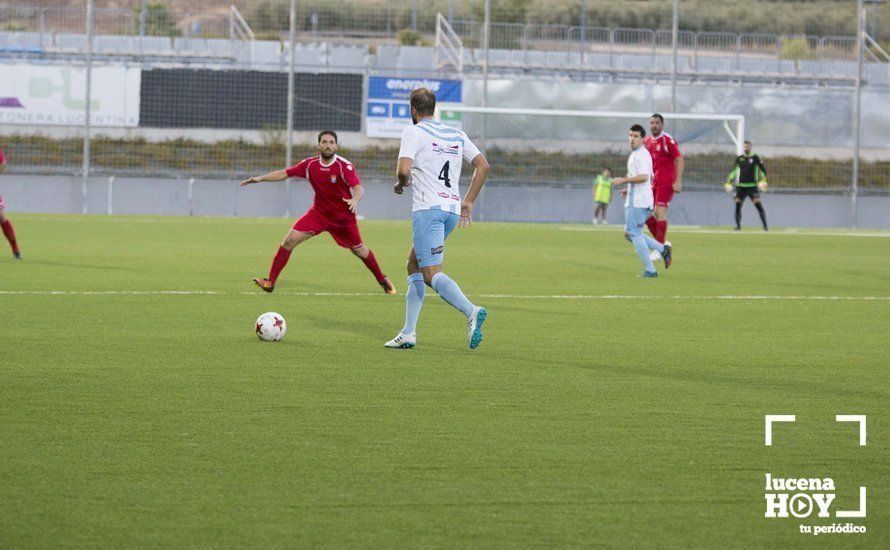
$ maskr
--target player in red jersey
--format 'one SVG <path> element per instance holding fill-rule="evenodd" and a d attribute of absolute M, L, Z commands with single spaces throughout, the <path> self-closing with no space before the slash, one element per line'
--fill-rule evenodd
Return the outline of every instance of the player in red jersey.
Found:
<path fill-rule="evenodd" d="M 15 233 L 12 225 L 6 216 L 4 204 L 1 195 L 0 198 L 0 228 L 11 246 L 13 252 L 14 258 L 21 259 L 20 251 L 16 239 Z M 1 148 L 0 150 L 0 173 L 1 175 L 6 166 L 6 160 Z"/>
<path fill-rule="evenodd" d="M 294 225 L 288 233 L 274 258 L 268 277 L 252 279 L 263 291 L 272 292 L 279 274 L 288 262 L 292 251 L 296 246 L 318 234 L 327 231 L 341 247 L 350 249 L 367 267 L 387 294 L 396 294 L 396 289 L 382 272 L 373 253 L 363 242 L 359 231 L 355 214 L 357 205 L 363 194 L 363 189 L 354 166 L 347 160 L 335 154 L 338 150 L 337 133 L 328 129 L 318 134 L 319 156 L 308 158 L 289 168 L 250 178 L 241 182 L 241 186 L 262 182 L 281 181 L 291 177 L 308 179 L 315 193 L 314 204 Z"/>
<path fill-rule="evenodd" d="M 663 131 L 664 117 L 657 113 L 650 116 L 650 126 L 651 134 L 645 139 L 644 144 L 652 157 L 654 173 L 653 187 L 654 197 L 654 214 L 647 219 L 646 223 L 653 237 L 662 244 L 666 243 L 667 221 L 667 211 L 674 194 L 682 191 L 682 177 L 684 165 L 684 159 L 675 139 Z"/>

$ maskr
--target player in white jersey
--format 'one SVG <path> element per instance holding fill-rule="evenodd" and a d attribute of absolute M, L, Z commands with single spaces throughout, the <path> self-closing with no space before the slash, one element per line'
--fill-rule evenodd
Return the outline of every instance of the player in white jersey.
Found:
<path fill-rule="evenodd" d="M 649 254 L 650 248 L 658 251 L 663 257 L 666 270 L 672 263 L 671 245 L 660 242 L 644 234 L 642 230 L 653 209 L 654 197 L 652 188 L 653 166 L 651 155 L 643 144 L 646 133 L 641 125 L 635 124 L 630 129 L 628 136 L 632 151 L 627 162 L 627 177 L 612 179 L 613 185 L 627 184 L 627 188 L 621 192 L 625 195 L 625 215 L 626 219 L 625 238 L 632 243 L 644 266 L 643 277 L 658 277 Z"/>
<path fill-rule="evenodd" d="M 455 227 L 466 227 L 470 225 L 473 205 L 483 185 L 490 165 L 465 133 L 433 119 L 436 102 L 435 94 L 430 89 L 420 88 L 411 93 L 410 102 L 413 125 L 403 130 L 397 170 L 398 181 L 394 187 L 395 194 L 402 194 L 406 187 L 412 186 L 413 207 L 413 245 L 408 258 L 408 289 L 406 293 L 406 323 L 396 337 L 384 345 L 389 348 L 412 349 L 416 344 L 416 327 L 427 285 L 434 289 L 445 301 L 467 316 L 468 341 L 470 349 L 476 349 L 482 341 L 482 327 L 487 315 L 486 310 L 470 302 L 457 284 L 442 271 L 445 240 Z M 461 200 L 458 184 L 463 160 L 470 162 L 475 169 L 467 195 Z"/>

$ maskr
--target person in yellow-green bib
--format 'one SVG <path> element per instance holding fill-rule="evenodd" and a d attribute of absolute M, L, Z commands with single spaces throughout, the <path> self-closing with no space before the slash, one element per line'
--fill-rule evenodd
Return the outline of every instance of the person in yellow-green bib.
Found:
<path fill-rule="evenodd" d="M 600 174 L 596 176 L 592 189 L 595 206 L 593 224 L 598 224 L 600 218 L 603 224 L 607 224 L 606 217 L 607 208 L 611 199 L 611 193 L 612 183 L 610 169 L 604 168 Z"/>

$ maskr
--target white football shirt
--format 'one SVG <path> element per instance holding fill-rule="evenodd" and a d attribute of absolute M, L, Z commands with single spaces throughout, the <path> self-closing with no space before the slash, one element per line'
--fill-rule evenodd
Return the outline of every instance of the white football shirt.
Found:
<path fill-rule="evenodd" d="M 437 208 L 456 213 L 460 213 L 460 200 L 459 181 L 463 159 L 470 163 L 480 152 L 465 133 L 438 121 L 426 118 L 414 125 L 404 129 L 398 158 L 409 158 L 413 160 L 411 189 L 413 198 L 412 211 Z"/>
<path fill-rule="evenodd" d="M 652 209 L 654 205 L 654 199 L 652 187 L 653 168 L 653 164 L 651 156 L 645 146 L 641 145 L 632 151 L 628 158 L 627 165 L 627 177 L 630 178 L 643 174 L 648 176 L 644 182 L 628 184 L 628 193 L 625 199 L 625 207 L 631 206 L 637 208 L 645 208 Z"/>

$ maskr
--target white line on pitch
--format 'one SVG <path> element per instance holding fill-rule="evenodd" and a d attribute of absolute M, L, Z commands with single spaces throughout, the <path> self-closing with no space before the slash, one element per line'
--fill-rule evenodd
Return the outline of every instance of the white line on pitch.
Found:
<path fill-rule="evenodd" d="M 730 229 L 709 229 L 698 226 L 671 226 L 670 231 L 674 233 L 702 234 L 715 235 L 744 235 L 749 236 L 756 235 L 769 236 L 817 236 L 850 237 L 890 238 L 890 232 L 828 231 L 800 230 L 792 228 L 773 230 L 766 232 L 753 228 L 749 231 L 738 232 Z M 623 224 L 612 224 L 608 226 L 574 226 L 558 227 L 562 231 L 591 232 L 605 232 L 623 229 Z"/>
<path fill-rule="evenodd" d="M 63 296 L 67 295 L 80 296 L 108 296 L 131 295 L 215 295 L 228 294 L 224 292 L 210 291 L 176 290 L 148 291 L 129 291 L 125 290 L 117 291 L 63 291 L 59 290 L 39 291 L 28 291 L 0 290 L 0 295 L 59 295 Z"/>
<path fill-rule="evenodd" d="M 597 295 L 572 294 L 536 295 L 509 294 L 477 294 L 476 297 L 483 299 L 554 300 L 685 300 L 770 301 L 890 301 L 890 296 L 832 296 L 780 295 L 673 295 L 669 296 L 649 295 L 613 295 L 609 294 Z M 264 294 L 257 292 L 241 292 L 233 293 L 221 291 L 199 290 L 161 290 L 151 291 L 129 290 L 86 291 L 42 290 L 0 290 L 0 295 L 15 296 L 119 296 L 164 295 L 182 296 L 197 295 L 219 296 L 224 295 L 264 296 Z M 384 294 L 377 292 L 289 292 L 275 292 L 276 296 L 317 297 L 376 297 L 385 298 Z"/>
<path fill-rule="evenodd" d="M 478 295 L 482 298 L 501 299 L 543 299 L 570 300 L 707 300 L 793 300 L 801 301 L 805 300 L 826 301 L 890 301 L 890 296 L 793 296 L 771 295 L 690 295 L 658 296 L 636 295 L 522 295 L 500 294 Z"/>
<path fill-rule="evenodd" d="M 630 295 L 533 295 L 511 294 L 477 294 L 476 297 L 483 299 L 515 299 L 538 300 L 740 300 L 757 300 L 761 301 L 776 300 L 802 301 L 806 300 L 821 301 L 890 301 L 890 296 L 833 296 L 775 295 L 674 295 L 670 296 Z M 275 294 L 290 296 L 317 297 L 354 297 L 375 296 L 384 297 L 381 293 L 291 292 L 284 291 Z M 255 292 L 241 292 L 242 295 L 255 295 Z"/>

